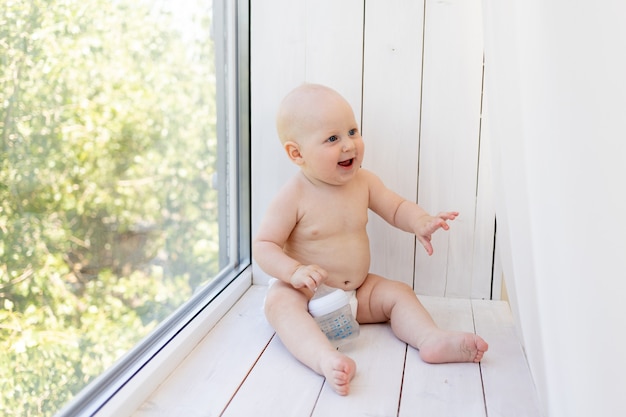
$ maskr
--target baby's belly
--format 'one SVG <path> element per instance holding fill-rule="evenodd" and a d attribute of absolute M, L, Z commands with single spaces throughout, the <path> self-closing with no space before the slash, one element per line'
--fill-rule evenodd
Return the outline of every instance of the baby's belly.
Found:
<path fill-rule="evenodd" d="M 304 265 L 315 264 L 325 269 L 328 273 L 328 280 L 325 284 L 334 287 L 341 288 L 345 290 L 350 290 L 359 288 L 369 273 L 370 261 L 369 242 L 366 237 L 365 241 L 361 239 L 351 241 L 333 242 L 309 242 L 307 245 L 293 246 L 286 248 L 285 252 L 292 257 Z"/>
<path fill-rule="evenodd" d="M 349 259 L 344 259 L 344 262 L 340 265 L 330 265 L 324 268 L 329 272 L 329 277 L 326 285 L 347 290 L 357 289 L 362 285 L 369 272 L 369 255 L 367 259 L 363 259 L 359 262 Z"/>

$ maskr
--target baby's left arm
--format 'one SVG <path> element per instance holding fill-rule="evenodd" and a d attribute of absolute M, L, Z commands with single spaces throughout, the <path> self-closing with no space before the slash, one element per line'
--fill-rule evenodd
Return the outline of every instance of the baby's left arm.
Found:
<path fill-rule="evenodd" d="M 458 216 L 458 212 L 442 212 L 433 217 L 417 204 L 407 200 L 385 186 L 380 179 L 369 171 L 362 170 L 365 175 L 368 182 L 370 195 L 369 200 L 369 207 L 386 221 L 396 227 L 407 232 L 414 233 L 429 255 L 432 255 L 433 251 L 431 243 L 431 237 L 434 232 L 441 228 L 445 230 L 449 230 L 449 226 L 446 221 L 453 220 Z"/>

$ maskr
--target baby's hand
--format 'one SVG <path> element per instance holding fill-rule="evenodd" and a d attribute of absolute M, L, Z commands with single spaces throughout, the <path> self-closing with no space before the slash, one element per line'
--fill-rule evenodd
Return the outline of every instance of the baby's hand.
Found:
<path fill-rule="evenodd" d="M 317 265 L 300 265 L 296 270 L 291 277 L 290 282 L 293 287 L 297 289 L 303 288 L 307 288 L 313 292 L 317 290 L 318 286 L 327 280 L 328 274 L 325 270 Z"/>
<path fill-rule="evenodd" d="M 421 242 L 429 256 L 433 254 L 433 250 L 431 242 L 431 237 L 434 232 L 440 228 L 448 231 L 449 227 L 445 220 L 453 220 L 458 216 L 459 212 L 442 212 L 435 216 L 425 215 L 419 218 L 418 221 L 417 230 L 415 234 L 418 240 Z"/>

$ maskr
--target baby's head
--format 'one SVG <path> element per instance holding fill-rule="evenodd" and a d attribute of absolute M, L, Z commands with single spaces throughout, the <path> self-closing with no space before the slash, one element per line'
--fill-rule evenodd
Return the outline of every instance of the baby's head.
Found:
<path fill-rule="evenodd" d="M 310 132 L 324 124 L 331 122 L 329 116 L 335 116 L 340 112 L 347 118 L 354 120 L 354 114 L 348 102 L 337 91 L 322 85 L 305 83 L 288 93 L 282 101 L 278 110 L 276 121 L 278 135 L 283 145 L 289 141 L 295 142 L 300 144 Z"/>
<path fill-rule="evenodd" d="M 277 116 L 277 130 L 284 149 L 291 161 L 298 165 L 303 173 L 310 181 L 338 185 L 345 184 L 355 176 L 363 160 L 364 146 L 352 109 L 346 100 L 338 93 L 330 88 L 315 84 L 304 84 L 290 92 L 282 101 Z"/>

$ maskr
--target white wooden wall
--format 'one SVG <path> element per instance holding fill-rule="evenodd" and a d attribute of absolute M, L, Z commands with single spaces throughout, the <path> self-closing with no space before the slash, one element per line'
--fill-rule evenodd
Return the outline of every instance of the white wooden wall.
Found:
<path fill-rule="evenodd" d="M 372 254 L 372 271 L 413 285 L 417 293 L 459 297 L 490 298 L 495 215 L 492 202 L 488 144 L 480 136 L 483 61 L 481 0 L 450 1 L 420 0 L 265 0 L 251 2 L 252 132 L 253 235 L 269 202 L 280 186 L 296 169 L 283 154 L 275 130 L 275 113 L 282 96 L 304 81 L 325 84 L 337 90 L 350 102 L 361 125 L 366 146 L 365 167 L 377 173 L 387 185 L 406 198 L 417 202 L 433 214 L 446 210 L 457 210 L 462 214 L 451 225 L 451 231 L 437 233 L 434 238 L 435 253 L 430 259 L 412 235 L 393 229 L 372 213 L 369 226 Z M 267 278 L 255 267 L 255 282 L 262 282 Z"/>

